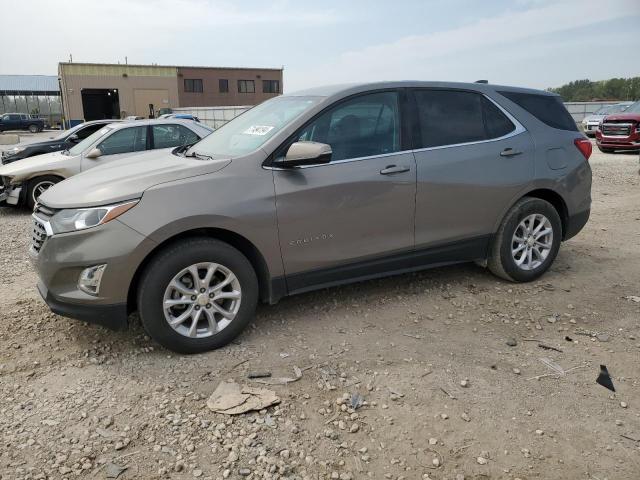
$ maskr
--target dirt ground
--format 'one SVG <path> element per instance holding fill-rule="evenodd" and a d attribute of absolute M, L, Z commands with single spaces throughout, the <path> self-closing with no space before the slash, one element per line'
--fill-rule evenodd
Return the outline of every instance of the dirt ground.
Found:
<path fill-rule="evenodd" d="M 258 310 L 256 321 L 234 344 L 221 350 L 194 356 L 177 356 L 153 344 L 136 321 L 129 331 L 117 333 L 51 314 L 34 289 L 36 277 L 27 259 L 30 223 L 29 212 L 0 207 L 0 479 L 110 478 L 123 466 L 119 479 L 238 479 L 564 479 L 640 479 L 640 302 L 640 185 L 638 154 L 596 154 L 591 159 L 594 177 L 592 218 L 581 234 L 564 244 L 552 270 L 535 284 L 506 284 L 474 264 L 438 269 L 296 296 Z M 211 411 L 205 403 L 220 381 L 232 380 L 257 387 L 247 373 L 268 370 L 275 376 L 293 376 L 295 365 L 303 371 L 301 380 L 272 387 L 282 402 L 265 410 L 231 417 Z M 611 374 L 616 394 L 595 383 L 602 363 Z M 352 394 L 360 394 L 365 403 L 357 409 L 350 407 Z M 542 359 L 569 371 L 558 376 Z"/>

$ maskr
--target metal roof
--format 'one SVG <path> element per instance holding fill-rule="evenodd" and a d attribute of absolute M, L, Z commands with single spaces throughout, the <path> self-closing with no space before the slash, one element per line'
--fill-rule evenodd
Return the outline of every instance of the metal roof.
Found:
<path fill-rule="evenodd" d="M 6 91 L 9 92 L 59 92 L 58 76 L 52 75 L 0 75 L 0 92 Z"/>

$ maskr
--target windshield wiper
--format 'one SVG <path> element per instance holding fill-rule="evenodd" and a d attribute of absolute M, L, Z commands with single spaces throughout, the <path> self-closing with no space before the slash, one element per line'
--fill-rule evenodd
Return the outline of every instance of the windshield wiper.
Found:
<path fill-rule="evenodd" d="M 212 156 L 201 154 L 194 151 L 190 154 L 184 156 L 186 157 L 197 158 L 203 160 L 212 160 L 213 158 Z"/>

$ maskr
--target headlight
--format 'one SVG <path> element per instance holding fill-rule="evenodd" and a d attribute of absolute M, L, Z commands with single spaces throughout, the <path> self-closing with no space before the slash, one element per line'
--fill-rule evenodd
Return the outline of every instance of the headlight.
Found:
<path fill-rule="evenodd" d="M 116 218 L 135 206 L 138 202 L 138 200 L 113 205 L 97 207 L 77 209 L 67 209 L 59 211 L 51 218 L 50 223 L 54 234 L 76 231 L 94 227 L 108 222 Z"/>

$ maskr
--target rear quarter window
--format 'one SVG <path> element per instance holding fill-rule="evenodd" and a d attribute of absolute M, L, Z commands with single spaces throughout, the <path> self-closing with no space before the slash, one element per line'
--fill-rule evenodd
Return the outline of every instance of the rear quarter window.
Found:
<path fill-rule="evenodd" d="M 578 131 L 577 126 L 575 122 L 563 104 L 561 98 L 557 96 L 515 92 L 499 91 L 498 93 L 512 101 L 544 123 L 549 126 L 558 129 L 570 131 Z"/>

